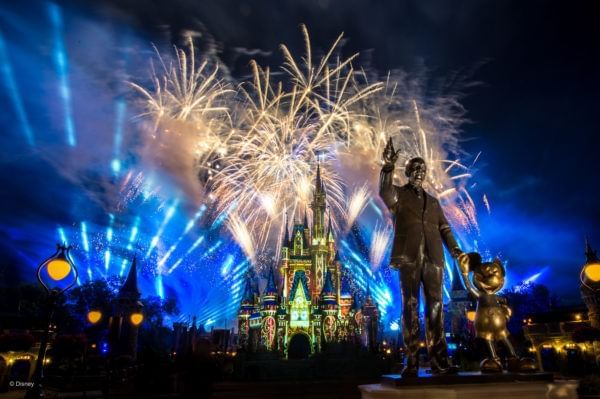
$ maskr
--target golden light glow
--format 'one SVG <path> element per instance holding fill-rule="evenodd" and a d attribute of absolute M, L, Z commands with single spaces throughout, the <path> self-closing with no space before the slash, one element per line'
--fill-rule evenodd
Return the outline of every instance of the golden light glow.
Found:
<path fill-rule="evenodd" d="M 600 263 L 593 263 L 585 266 L 584 271 L 585 277 L 591 281 L 594 282 L 599 282 L 600 280 Z"/>
<path fill-rule="evenodd" d="M 57 258 L 50 261 L 47 265 L 47 270 L 48 274 L 53 281 L 58 281 L 62 280 L 70 274 L 71 270 L 71 265 L 66 259 L 62 258 Z"/>
<path fill-rule="evenodd" d="M 91 310 L 93 311 L 89 311 L 87 315 L 87 319 L 91 324 L 95 324 L 102 318 L 102 314 L 100 311 L 96 310 Z"/>
<path fill-rule="evenodd" d="M 578 313 L 576 315 L 575 313 L 575 317 L 574 315 L 576 321 L 581 321 L 582 319 L 582 315 Z"/>
<path fill-rule="evenodd" d="M 476 311 L 474 310 L 469 310 L 466 312 L 466 316 L 467 318 L 470 322 L 474 322 L 475 321 Z"/>
<path fill-rule="evenodd" d="M 144 317 L 143 314 L 139 313 L 134 313 L 130 315 L 130 320 L 133 325 L 136 326 L 140 325 L 143 321 Z"/>

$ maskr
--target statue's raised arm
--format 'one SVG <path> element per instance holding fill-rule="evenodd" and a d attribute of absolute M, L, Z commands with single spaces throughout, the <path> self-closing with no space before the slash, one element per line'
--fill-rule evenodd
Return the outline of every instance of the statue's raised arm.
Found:
<path fill-rule="evenodd" d="M 389 209 L 393 209 L 396 205 L 398 200 L 396 187 L 393 184 L 393 174 L 399 151 L 395 151 L 392 139 L 390 136 L 382 155 L 383 164 L 380 176 L 380 180 L 379 193 L 384 202 Z"/>

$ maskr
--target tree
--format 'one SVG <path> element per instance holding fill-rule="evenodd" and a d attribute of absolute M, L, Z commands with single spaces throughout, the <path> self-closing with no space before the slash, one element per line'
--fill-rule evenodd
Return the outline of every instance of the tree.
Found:
<path fill-rule="evenodd" d="M 529 284 L 513 287 L 509 290 L 505 291 L 502 296 L 507 299 L 508 305 L 512 310 L 512 316 L 508 323 L 508 328 L 512 335 L 521 336 L 523 332 L 523 319 L 532 314 L 546 313 L 552 310 L 556 305 L 556 299 L 550 293 L 547 287 L 541 284 L 529 283 Z"/>
<path fill-rule="evenodd" d="M 172 335 L 172 329 L 164 325 L 165 316 L 172 316 L 179 313 L 175 298 L 169 298 L 164 300 L 156 296 L 142 298 L 144 319 L 139 331 L 139 350 L 143 352 L 160 352 L 166 354 L 170 352 Z"/>

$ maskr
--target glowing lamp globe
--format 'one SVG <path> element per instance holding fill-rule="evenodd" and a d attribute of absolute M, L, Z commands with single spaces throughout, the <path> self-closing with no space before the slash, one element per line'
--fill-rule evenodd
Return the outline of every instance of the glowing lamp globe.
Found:
<path fill-rule="evenodd" d="M 466 316 L 467 318 L 470 322 L 474 322 L 475 320 L 476 315 L 476 311 L 474 310 L 469 310 L 466 312 Z"/>
<path fill-rule="evenodd" d="M 595 283 L 600 282 L 600 263 L 592 263 L 584 266 L 583 274 L 587 280 L 592 282 Z"/>
<path fill-rule="evenodd" d="M 87 319 L 91 324 L 95 324 L 99 322 L 101 320 L 102 316 L 102 312 L 101 312 L 97 310 L 91 310 L 93 311 L 89 311 L 87 315 Z"/>
<path fill-rule="evenodd" d="M 47 272 L 51 279 L 55 281 L 61 281 L 69 275 L 71 271 L 71 265 L 64 259 L 58 258 L 50 261 L 47 266 Z"/>
<path fill-rule="evenodd" d="M 136 313 L 138 312 L 131 314 L 130 319 L 131 323 L 135 326 L 136 326 L 140 325 L 143 321 L 144 317 L 142 313 Z"/>
<path fill-rule="evenodd" d="M 39 281 L 49 293 L 61 293 L 73 286 L 77 280 L 77 271 L 69 255 L 70 247 L 63 245 L 57 245 L 57 251 L 51 256 L 40 264 L 37 270 L 37 277 Z"/>

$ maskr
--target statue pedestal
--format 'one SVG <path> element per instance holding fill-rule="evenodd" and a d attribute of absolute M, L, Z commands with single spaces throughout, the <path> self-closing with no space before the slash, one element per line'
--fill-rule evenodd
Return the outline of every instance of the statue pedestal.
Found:
<path fill-rule="evenodd" d="M 465 372 L 453 375 L 433 375 L 420 372 L 419 377 L 411 378 L 403 378 L 399 375 L 384 375 L 380 384 L 363 385 L 359 386 L 362 399 L 473 399 L 539 399 L 553 398 L 557 392 L 561 398 L 577 398 L 576 384 L 553 384 L 553 375 L 549 373 L 535 373 L 523 374 L 515 373 L 483 374 L 479 372 Z M 574 396 L 569 395 L 571 392 Z"/>

